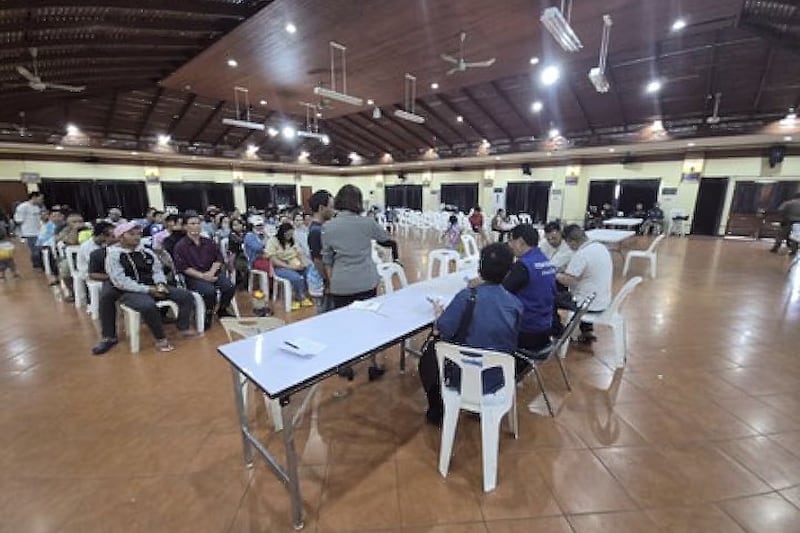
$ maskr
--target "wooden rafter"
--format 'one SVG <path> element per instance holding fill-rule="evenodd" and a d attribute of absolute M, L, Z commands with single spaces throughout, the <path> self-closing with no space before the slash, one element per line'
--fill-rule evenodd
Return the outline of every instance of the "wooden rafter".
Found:
<path fill-rule="evenodd" d="M 178 126 L 185 116 L 191 109 L 197 97 L 197 95 L 193 93 L 190 93 L 186 101 L 176 116 L 178 118 L 173 118 L 167 130 L 167 134 L 171 136 L 175 131 Z"/>
<path fill-rule="evenodd" d="M 211 123 L 218 115 L 222 111 L 226 101 L 219 101 L 215 107 L 205 120 L 203 121 L 201 125 L 189 139 L 189 143 L 195 143 L 199 137 L 203 134 L 206 129 Z"/>
<path fill-rule="evenodd" d="M 164 87 L 158 87 L 158 88 L 149 107 L 146 110 L 143 116 L 143 118 L 137 130 L 136 139 L 141 140 L 142 135 L 148 123 L 162 96 L 164 91 Z"/>
<path fill-rule="evenodd" d="M 472 104 L 476 108 L 484 115 L 493 126 L 497 129 L 511 142 L 513 142 L 513 136 L 498 120 L 493 117 L 492 113 L 487 110 L 472 93 L 467 87 L 462 88 L 462 92 Z M 484 135 L 483 137 L 490 140 L 492 140 Z"/>
<path fill-rule="evenodd" d="M 481 139 L 492 140 L 485 134 L 480 127 L 475 125 L 465 117 L 463 113 L 457 109 L 457 107 L 444 95 L 438 95 L 438 99 L 442 102 L 442 104 L 450 110 L 454 115 L 461 116 L 463 119 L 463 123 L 473 130 Z"/>
<path fill-rule="evenodd" d="M 468 143 L 467 139 L 464 136 L 456 127 L 454 127 L 432 108 L 428 104 L 418 98 L 415 102 L 417 106 L 429 116 L 435 118 L 437 122 L 441 124 L 441 125 L 464 143 Z"/>

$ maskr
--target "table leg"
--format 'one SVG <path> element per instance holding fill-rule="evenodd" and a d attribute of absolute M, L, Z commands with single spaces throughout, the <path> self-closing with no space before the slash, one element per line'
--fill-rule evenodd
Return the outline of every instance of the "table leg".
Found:
<path fill-rule="evenodd" d="M 406 366 L 406 339 L 403 339 L 400 343 L 401 358 L 400 359 L 400 372 L 405 374 Z"/>
<path fill-rule="evenodd" d="M 299 476 L 298 471 L 298 462 L 294 439 L 294 426 L 293 419 L 287 407 L 288 403 L 288 397 L 280 400 L 282 413 L 284 424 L 284 428 L 283 432 L 287 463 L 286 467 L 287 483 L 287 487 L 290 494 L 292 513 L 292 524 L 295 530 L 299 530 L 304 527 L 303 516 L 303 501 L 301 493 Z"/>
<path fill-rule="evenodd" d="M 245 398 L 247 385 L 247 378 L 235 368 L 231 367 L 233 381 L 234 395 L 235 403 L 239 420 L 242 437 L 244 460 L 247 468 L 252 468 L 254 461 L 254 453 L 253 446 L 248 437 L 249 431 L 249 423 L 246 408 L 246 402 Z"/>

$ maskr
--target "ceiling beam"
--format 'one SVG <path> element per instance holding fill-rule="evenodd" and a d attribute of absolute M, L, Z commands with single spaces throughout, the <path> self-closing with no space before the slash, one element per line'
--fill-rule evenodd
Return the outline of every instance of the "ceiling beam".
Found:
<path fill-rule="evenodd" d="M 461 91 L 473 105 L 475 107 L 484 115 L 485 115 L 489 122 L 507 138 L 512 144 L 514 138 L 508 130 L 497 120 L 493 116 L 478 100 L 467 87 L 463 87 Z M 485 139 L 492 140 L 487 137 L 484 136 Z"/>
<path fill-rule="evenodd" d="M 767 78 L 770 72 L 775 53 L 775 49 L 774 46 L 769 46 L 764 68 L 760 77 L 759 85 L 753 104 L 753 112 L 757 113 L 766 83 Z"/>
<path fill-rule="evenodd" d="M 393 115 L 395 110 L 403 110 L 403 107 L 395 103 L 389 113 L 383 113 L 389 122 L 398 126 L 406 132 L 410 136 L 421 142 L 424 148 L 436 147 L 436 141 L 448 148 L 452 148 L 447 143 L 442 141 L 438 134 L 429 128 L 426 123 L 412 125 L 406 121 L 398 118 Z M 424 129 L 432 138 L 424 138 L 415 128 Z"/>
<path fill-rule="evenodd" d="M 212 111 L 202 123 L 201 125 L 189 139 L 189 143 L 193 145 L 206 129 L 222 110 L 225 104 L 225 101 L 219 101 Z"/>
<path fill-rule="evenodd" d="M 23 39 L 11 42 L 0 43 L 0 50 L 25 50 L 30 47 L 45 48 L 62 48 L 77 45 L 93 45 L 103 47 L 109 41 L 113 41 L 113 34 L 106 35 L 100 34 L 87 34 L 77 37 L 48 38 L 44 36 L 34 36 L 30 34 L 26 34 Z M 189 36 L 181 36 L 179 31 L 170 36 L 130 35 L 119 41 L 126 46 L 133 45 L 147 45 L 151 47 L 170 46 L 190 46 L 194 48 L 204 48 L 211 44 L 212 40 L 207 38 L 203 39 Z"/>
<path fill-rule="evenodd" d="M 105 8 L 129 10 L 133 7 L 153 13 L 188 15 L 202 14 L 219 18 L 226 18 L 238 20 L 244 19 L 250 10 L 244 9 L 233 3 L 204 0 L 171 0 L 167 2 L 160 0 L 138 0 L 134 6 L 127 0 L 103 0 L 96 3 Z M 21 9 L 33 10 L 42 8 L 65 7 L 75 7 L 77 3 L 73 0 L 5 0 L 2 7 L 4 10 Z"/>
<path fill-rule="evenodd" d="M 449 99 L 449 98 L 442 94 L 436 95 L 443 105 L 449 109 L 453 114 L 458 116 L 462 116 L 464 124 L 471 128 L 481 139 L 485 139 L 491 141 L 485 133 L 481 129 L 470 122 L 455 106 Z"/>
<path fill-rule="evenodd" d="M 490 84 L 496 93 L 504 103 L 518 118 L 531 133 L 532 136 L 537 131 L 537 127 L 533 124 L 529 118 L 529 113 L 520 110 L 507 94 L 496 81 L 491 81 Z"/>
<path fill-rule="evenodd" d="M 376 150 L 373 148 L 368 146 L 359 138 L 354 136 L 349 132 L 340 127 L 339 125 L 329 120 L 325 120 L 325 126 L 330 132 L 331 139 L 333 144 L 340 141 L 344 140 L 346 144 L 357 149 L 350 151 L 355 151 L 362 155 L 366 155 L 373 157 L 385 151 L 381 149 Z"/>
<path fill-rule="evenodd" d="M 367 127 L 356 121 L 350 116 L 346 115 L 339 118 L 339 124 L 343 127 L 346 125 L 354 127 L 361 131 L 365 132 L 368 137 L 373 137 L 380 143 L 371 143 L 374 144 L 382 145 L 384 151 L 392 153 L 393 152 L 403 152 L 408 150 L 408 144 L 405 147 L 401 146 L 407 142 L 400 139 L 400 144 L 395 143 L 386 138 L 385 136 Z M 412 144 L 411 149 L 414 150 L 416 149 Z"/>
<path fill-rule="evenodd" d="M 586 124 L 587 128 L 593 136 L 595 130 L 589 118 L 588 113 L 579 96 L 569 79 L 566 80 L 566 85 L 574 99 L 580 112 L 583 119 Z"/>
<path fill-rule="evenodd" d="M 461 140 L 463 143 L 467 144 L 468 142 L 464 136 L 457 128 L 453 126 L 426 103 L 418 98 L 415 102 L 417 106 L 423 110 L 428 115 L 435 118 L 445 129 L 454 134 L 454 136 Z"/>
<path fill-rule="evenodd" d="M 164 87 L 158 87 L 157 91 L 153 98 L 151 103 L 146 110 L 143 116 L 143 118 L 137 130 L 136 136 L 137 140 L 141 140 L 142 135 L 150 119 L 162 96 L 164 91 Z"/>
<path fill-rule="evenodd" d="M 176 118 L 173 118 L 167 130 L 167 134 L 171 136 L 175 131 L 178 126 L 185 116 L 191 109 L 197 97 L 197 95 L 193 93 L 190 93 L 186 101 L 178 113 L 177 112 Z"/>
<path fill-rule="evenodd" d="M 105 120 L 104 123 L 104 137 L 109 137 L 110 127 L 113 119 L 115 115 L 119 96 L 119 91 L 115 90 L 113 93 L 111 104 Z"/>
<path fill-rule="evenodd" d="M 171 18 L 158 19 L 148 18 L 148 16 L 97 15 L 92 17 L 76 16 L 74 20 L 60 20 L 47 15 L 37 21 L 36 16 L 25 20 L 26 31 L 31 32 L 49 31 L 53 30 L 75 32 L 111 32 L 123 34 L 128 33 L 132 34 L 171 31 L 176 31 L 188 33 L 222 33 L 230 30 L 235 24 L 228 21 L 209 19 L 188 19 L 184 16 Z M 20 21 L 0 23 L 0 33 L 15 33 L 19 31 Z M 64 15 L 64 18 L 69 19 L 71 15 Z"/>
<path fill-rule="evenodd" d="M 386 147 L 377 143 L 370 138 L 365 139 L 358 133 L 351 130 L 347 124 L 340 121 L 334 121 L 329 119 L 326 122 L 327 127 L 336 130 L 339 135 L 344 135 L 351 142 L 366 148 L 369 153 L 373 155 L 383 153 L 392 150 L 387 150 Z"/>
<path fill-rule="evenodd" d="M 609 83 L 611 87 L 610 91 L 614 96 L 620 113 L 620 117 L 623 124 L 628 124 L 628 122 L 625 111 L 622 98 L 619 90 L 614 89 L 616 84 L 613 72 L 613 69 L 609 61 L 607 65 L 606 75 L 607 75 Z"/>
<path fill-rule="evenodd" d="M 220 142 L 222 142 L 229 133 L 233 130 L 233 126 L 226 126 L 212 144 L 212 145 L 215 149 L 219 147 Z"/>

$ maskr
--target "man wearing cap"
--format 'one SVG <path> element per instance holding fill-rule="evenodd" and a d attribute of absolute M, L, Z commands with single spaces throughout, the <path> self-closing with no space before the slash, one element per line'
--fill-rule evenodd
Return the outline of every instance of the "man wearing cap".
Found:
<path fill-rule="evenodd" d="M 169 299 L 175 302 L 179 308 L 177 320 L 177 327 L 183 337 L 188 338 L 198 336 L 197 332 L 190 329 L 191 317 L 194 307 L 194 299 L 188 290 L 167 286 L 161 263 L 152 251 L 141 245 L 141 229 L 135 222 L 125 222 L 115 227 L 114 234 L 120 243 L 108 249 L 105 266 L 110 282 L 123 293 L 120 299 L 121 303 L 139 312 L 156 339 L 156 350 L 163 352 L 175 350 L 166 338 L 160 313 L 156 305 L 157 300 Z"/>
<path fill-rule="evenodd" d="M 186 218 L 186 236 L 175 245 L 173 257 L 176 271 L 185 275 L 187 288 L 201 294 L 206 304 L 206 328 L 211 325 L 211 314 L 216 303 L 216 290 L 220 291 L 219 309 L 217 313 L 218 317 L 232 316 L 227 309 L 235 293 L 235 287 L 226 274 L 223 268 L 224 260 L 218 247 L 211 239 L 201 236 L 201 218 L 195 214 Z"/>

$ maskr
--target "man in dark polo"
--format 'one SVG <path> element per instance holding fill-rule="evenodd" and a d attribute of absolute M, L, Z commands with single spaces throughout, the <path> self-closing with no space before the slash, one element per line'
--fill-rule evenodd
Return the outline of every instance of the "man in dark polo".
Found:
<path fill-rule="evenodd" d="M 216 291 L 219 290 L 221 294 L 218 313 L 218 317 L 231 316 L 227 309 L 235 293 L 235 287 L 226 274 L 223 267 L 224 261 L 218 246 L 210 239 L 201 236 L 201 218 L 195 214 L 186 218 L 185 224 L 186 236 L 175 245 L 173 257 L 177 272 L 185 274 L 187 289 L 201 293 L 206 305 L 206 327 L 210 327 L 212 315 L 216 301 Z"/>

